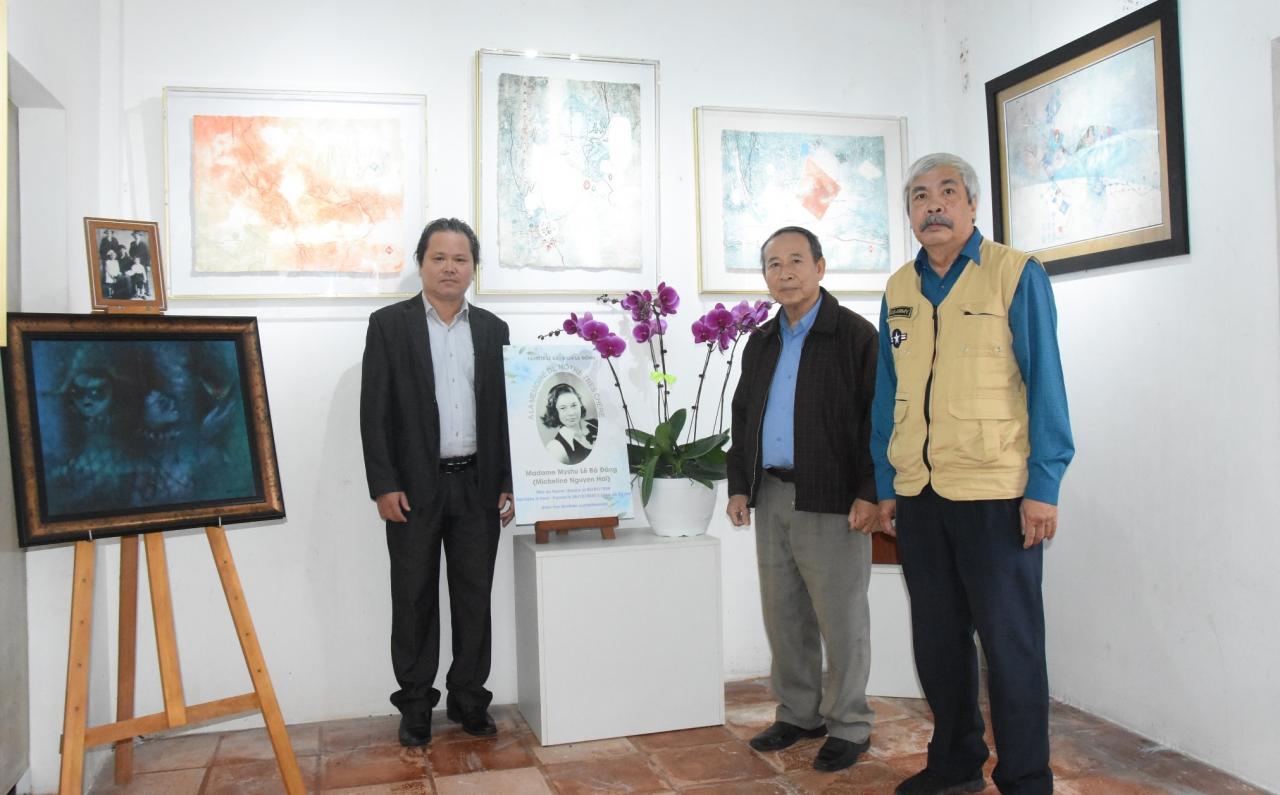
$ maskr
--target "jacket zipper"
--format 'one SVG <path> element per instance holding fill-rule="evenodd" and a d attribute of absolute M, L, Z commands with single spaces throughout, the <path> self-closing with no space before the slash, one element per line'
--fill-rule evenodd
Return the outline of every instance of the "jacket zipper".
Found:
<path fill-rule="evenodd" d="M 924 399 L 924 413 L 926 425 L 926 433 L 923 445 L 923 463 L 931 473 L 932 468 L 929 457 L 929 443 L 930 439 L 932 411 L 931 402 L 931 388 L 937 361 L 939 329 L 938 307 L 933 307 L 933 325 L 934 329 L 933 352 L 930 372 L 926 384 Z"/>

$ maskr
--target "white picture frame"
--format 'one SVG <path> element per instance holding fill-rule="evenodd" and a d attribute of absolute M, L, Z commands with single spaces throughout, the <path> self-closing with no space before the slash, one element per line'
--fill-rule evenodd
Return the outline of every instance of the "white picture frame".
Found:
<path fill-rule="evenodd" d="M 717 294 L 760 294 L 764 289 L 758 249 L 773 231 L 786 226 L 803 226 L 818 235 L 827 261 L 823 286 L 835 293 L 881 293 L 890 274 L 908 258 L 909 228 L 901 196 L 906 163 L 906 120 L 902 117 L 862 116 L 701 106 L 694 111 L 699 273 L 699 292 Z"/>
<path fill-rule="evenodd" d="M 586 295 L 633 289 L 635 285 L 658 283 L 658 63 L 654 61 L 480 49 L 476 57 L 476 221 L 483 259 L 475 283 L 478 294 L 541 294 Z"/>
<path fill-rule="evenodd" d="M 173 299 L 346 298 L 409 296 L 419 289 L 413 249 L 426 220 L 426 96 L 415 95 L 245 90 L 165 87 L 164 110 L 168 288 Z M 253 172 L 232 186 L 224 164 L 242 165 L 248 159 Z"/>

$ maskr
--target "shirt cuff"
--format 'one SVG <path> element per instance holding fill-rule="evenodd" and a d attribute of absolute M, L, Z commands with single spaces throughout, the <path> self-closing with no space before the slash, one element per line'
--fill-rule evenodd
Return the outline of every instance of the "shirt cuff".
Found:
<path fill-rule="evenodd" d="M 1023 497 L 1056 506 L 1058 502 L 1060 481 L 1047 476 L 1030 473 Z"/>
<path fill-rule="evenodd" d="M 876 474 L 876 490 L 880 501 L 897 499 L 894 489 L 894 480 L 896 476 L 896 472 L 891 466 L 883 469 L 877 467 Z"/>

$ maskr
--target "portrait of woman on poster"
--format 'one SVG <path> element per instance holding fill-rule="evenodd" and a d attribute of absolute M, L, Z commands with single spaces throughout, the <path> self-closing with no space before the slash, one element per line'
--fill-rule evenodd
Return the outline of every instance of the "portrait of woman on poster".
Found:
<path fill-rule="evenodd" d="M 554 429 L 555 433 L 546 443 L 546 448 L 555 460 L 562 465 L 575 465 L 586 459 L 592 451 L 598 432 L 598 421 L 587 417 L 587 408 L 576 389 L 571 384 L 560 382 L 549 390 L 545 411 L 540 420 L 546 428 Z"/>

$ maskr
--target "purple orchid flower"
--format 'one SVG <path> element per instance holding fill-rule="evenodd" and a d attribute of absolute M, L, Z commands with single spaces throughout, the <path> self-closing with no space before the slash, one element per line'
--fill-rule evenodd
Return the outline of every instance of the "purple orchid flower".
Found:
<path fill-rule="evenodd" d="M 593 319 L 587 320 L 579 325 L 579 335 L 585 340 L 589 342 L 595 342 L 610 335 L 610 330 L 605 323 Z"/>
<path fill-rule="evenodd" d="M 695 343 L 711 342 L 715 339 L 716 335 L 715 329 L 710 326 L 705 315 L 696 320 L 692 325 L 692 331 Z"/>
<path fill-rule="evenodd" d="M 606 359 L 620 356 L 625 351 L 626 345 L 625 340 L 615 334 L 609 333 L 593 342 L 594 346 L 601 356 Z"/>
<path fill-rule="evenodd" d="M 735 324 L 735 319 L 732 313 L 721 303 L 717 303 L 715 307 L 706 314 L 706 321 L 709 326 L 717 330 L 729 328 Z"/>
<path fill-rule="evenodd" d="M 657 310 L 659 314 L 675 314 L 680 302 L 680 298 L 678 293 L 673 286 L 671 287 L 662 282 L 658 285 L 657 298 Z"/>
<path fill-rule="evenodd" d="M 583 317 L 579 319 L 576 313 L 571 313 L 569 318 L 565 320 L 562 326 L 564 331 L 570 335 L 579 335 L 582 325 L 592 321 L 592 317 L 591 313 L 584 313 Z"/>

